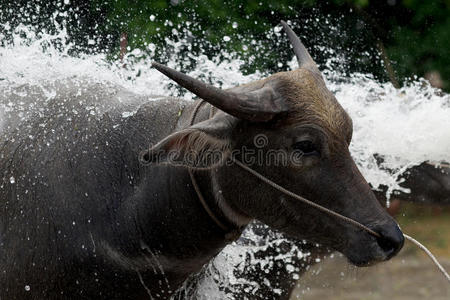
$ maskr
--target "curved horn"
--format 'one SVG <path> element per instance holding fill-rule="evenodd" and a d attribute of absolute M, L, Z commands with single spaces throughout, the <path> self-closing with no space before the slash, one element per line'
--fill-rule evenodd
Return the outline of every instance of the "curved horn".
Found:
<path fill-rule="evenodd" d="M 293 30 L 288 26 L 286 22 L 282 21 L 281 20 L 281 25 L 282 25 L 291 43 L 298 61 L 300 67 L 308 68 L 312 71 L 318 72 L 320 73 L 315 62 L 314 61 L 303 44 Z"/>
<path fill-rule="evenodd" d="M 263 121 L 269 121 L 276 115 L 287 110 L 280 97 L 278 97 L 271 87 L 267 87 L 253 92 L 245 93 L 236 93 L 222 90 L 202 82 L 196 79 L 161 64 L 153 62 L 152 66 L 162 73 L 207 102 L 224 111 L 238 118 L 256 122 Z"/>

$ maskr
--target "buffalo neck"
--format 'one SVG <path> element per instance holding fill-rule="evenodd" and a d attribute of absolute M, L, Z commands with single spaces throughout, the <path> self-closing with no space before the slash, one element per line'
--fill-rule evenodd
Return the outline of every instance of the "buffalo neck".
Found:
<path fill-rule="evenodd" d="M 145 166 L 139 165 L 137 172 L 139 181 L 122 214 L 123 222 L 134 229 L 135 235 L 126 237 L 130 245 L 126 251 L 138 255 L 149 255 L 156 256 L 167 277 L 177 274 L 175 281 L 182 281 L 189 274 L 197 271 L 228 244 L 232 240 L 238 238 L 243 228 L 237 226 L 228 220 L 215 198 L 212 179 L 210 171 L 200 171 L 195 173 L 201 191 L 208 205 L 215 215 L 229 225 L 230 230 L 224 230 L 218 226 L 203 207 L 193 186 L 186 168 L 166 165 L 157 165 Z M 176 125 L 173 131 L 188 127 L 189 115 L 192 111 L 194 104 L 189 102 L 182 110 L 181 116 L 177 111 L 173 120 Z M 209 110 L 203 108 L 199 113 L 199 118 L 207 118 Z"/>

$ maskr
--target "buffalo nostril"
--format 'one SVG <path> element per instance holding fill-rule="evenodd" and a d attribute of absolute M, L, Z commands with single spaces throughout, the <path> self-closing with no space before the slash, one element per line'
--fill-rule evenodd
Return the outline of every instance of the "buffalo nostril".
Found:
<path fill-rule="evenodd" d="M 403 246 L 404 242 L 404 238 L 403 234 L 397 226 L 393 228 L 385 229 L 378 230 L 381 236 L 377 238 L 377 243 L 381 249 L 386 253 L 386 259 L 389 259 L 398 253 Z"/>
<path fill-rule="evenodd" d="M 389 257 L 395 252 L 396 246 L 394 242 L 382 236 L 382 237 L 377 238 L 377 242 L 379 246 L 386 254 Z"/>

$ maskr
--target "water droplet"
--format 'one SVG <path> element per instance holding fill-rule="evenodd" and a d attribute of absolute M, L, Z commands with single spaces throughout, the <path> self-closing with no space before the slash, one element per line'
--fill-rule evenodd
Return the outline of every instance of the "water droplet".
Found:
<path fill-rule="evenodd" d="M 122 114 L 122 118 L 127 118 L 135 114 L 132 112 L 123 112 Z"/>
<path fill-rule="evenodd" d="M 27 291 L 27 292 L 31 290 L 29 289 L 31 289 L 29 285 L 25 285 L 25 291 Z"/>

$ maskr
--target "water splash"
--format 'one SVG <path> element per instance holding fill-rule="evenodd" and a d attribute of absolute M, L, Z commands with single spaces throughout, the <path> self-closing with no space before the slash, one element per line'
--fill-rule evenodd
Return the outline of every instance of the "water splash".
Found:
<path fill-rule="evenodd" d="M 324 73 L 329 87 L 354 120 L 354 131 L 351 152 L 365 177 L 376 189 L 387 185 L 387 197 L 395 190 L 409 192 L 400 186 L 402 173 L 409 167 L 426 161 L 437 162 L 450 161 L 450 97 L 431 87 L 424 80 L 418 80 L 399 90 L 388 84 L 379 83 L 369 75 L 355 74 L 347 78 L 329 69 Z M 80 55 L 74 57 L 69 55 L 71 44 L 67 42 L 67 33 L 63 30 L 56 34 L 35 33 L 30 27 L 20 26 L 14 30 L 13 42 L 0 49 L 0 89 L 4 99 L 24 84 L 43 92 L 49 100 L 55 95 L 56 85 L 66 82 L 76 82 L 81 89 L 86 81 L 120 87 L 141 96 L 158 95 L 180 95 L 180 91 L 169 79 L 150 67 L 151 61 L 143 59 L 156 50 L 156 45 L 148 45 L 147 51 L 135 50 L 126 55 L 123 62 L 108 60 L 105 54 Z M 204 270 L 200 284 L 196 285 L 195 297 L 199 299 L 226 299 L 230 297 L 226 289 L 246 290 L 253 292 L 260 288 L 256 283 L 235 276 L 235 270 L 241 270 L 244 259 L 250 259 L 253 265 L 269 270 L 278 259 L 286 263 L 294 256 L 301 259 L 308 257 L 308 253 L 302 253 L 301 249 L 293 248 L 277 257 L 260 259 L 254 254 L 268 247 L 288 241 L 281 235 L 271 233 L 270 240 L 258 242 L 259 236 L 247 230 L 242 238 L 250 240 L 250 244 L 234 243 L 226 247 Z M 197 62 L 197 67 L 188 74 L 225 88 L 252 81 L 263 77 L 262 71 L 245 76 L 239 69 L 245 62 L 234 58 L 233 54 L 226 54 L 219 58 L 208 59 L 205 55 L 191 58 Z M 21 103 L 0 103 L 0 135 L 4 116 Z M 187 41 L 166 41 L 174 49 L 179 49 Z M 178 57 L 175 52 L 168 65 L 175 68 Z M 295 63 L 293 59 L 288 65 L 294 69 Z M 184 97 L 193 98 L 192 94 L 187 93 Z M 43 104 L 35 103 L 36 108 Z M 296 271 L 292 269 L 293 277 Z"/>
<path fill-rule="evenodd" d="M 281 272 L 290 274 L 290 282 L 298 280 L 301 274 L 300 265 L 306 266 L 311 264 L 311 254 L 304 245 L 308 242 L 304 241 L 293 242 L 280 233 L 269 230 L 266 225 L 252 223 L 243 233 L 239 240 L 228 245 L 198 274 L 193 275 L 180 290 L 182 294 L 182 299 L 198 299 L 205 300 L 209 299 L 216 300 L 227 299 L 231 300 L 242 295 L 242 290 L 247 295 L 254 295 L 255 299 L 266 298 L 269 294 L 277 296 L 283 294 L 284 283 L 259 277 L 276 272 L 280 268 L 284 268 Z M 252 279 L 255 275 L 260 278 Z M 320 245 L 313 245 L 314 249 Z M 178 299 L 175 295 L 174 299 Z"/>
<path fill-rule="evenodd" d="M 424 80 L 420 79 L 400 89 L 396 89 L 389 83 L 381 84 L 369 76 L 361 74 L 354 74 L 350 79 L 342 82 L 329 81 L 328 85 L 339 101 L 352 117 L 354 126 L 353 140 L 350 149 L 352 154 L 366 179 L 375 188 L 379 188 L 383 185 L 387 187 L 387 198 L 396 190 L 408 193 L 410 191 L 398 185 L 403 181 L 399 178 L 408 168 L 426 161 L 436 164 L 450 160 L 450 96 L 432 87 Z"/>

